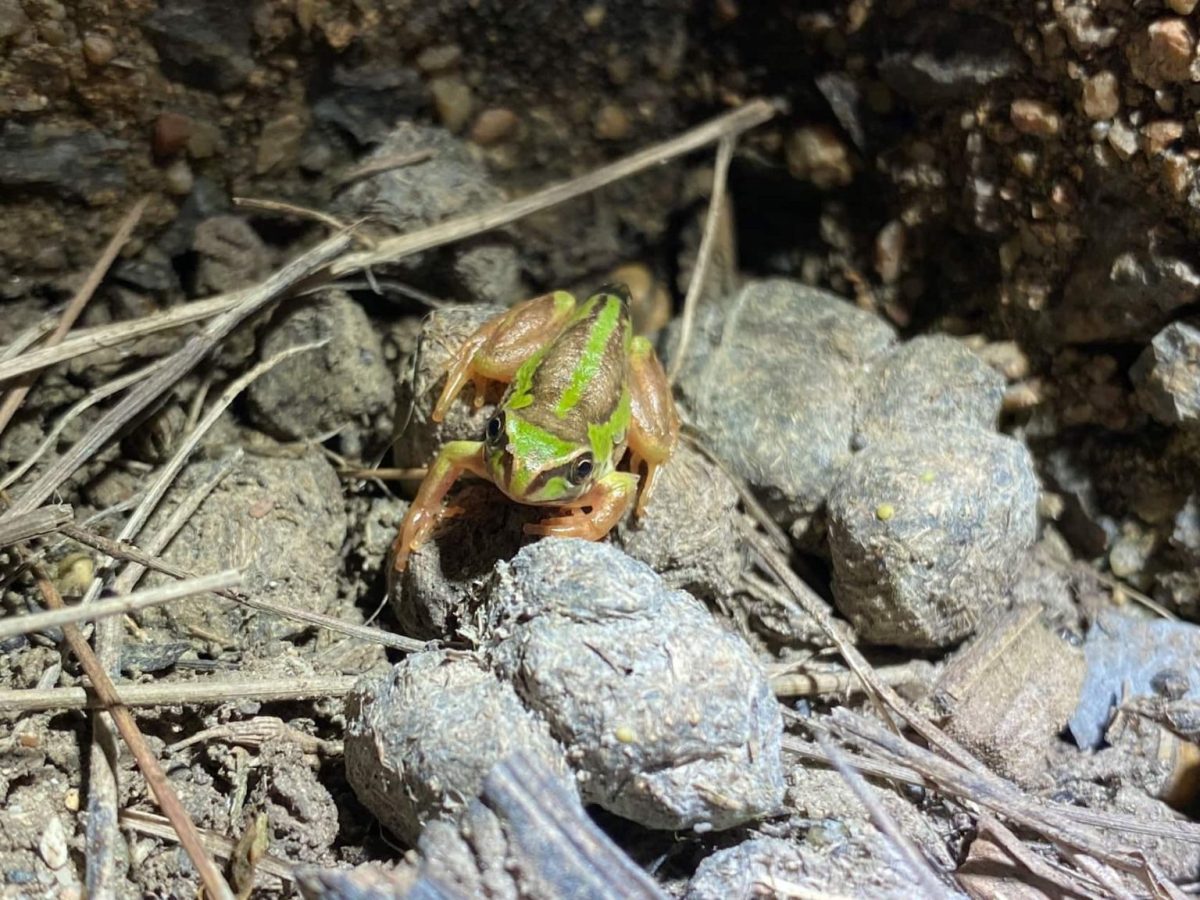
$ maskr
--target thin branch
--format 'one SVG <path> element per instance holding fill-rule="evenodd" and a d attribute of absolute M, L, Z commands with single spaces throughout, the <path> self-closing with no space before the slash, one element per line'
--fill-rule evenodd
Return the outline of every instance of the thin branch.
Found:
<path fill-rule="evenodd" d="M 172 683 L 160 681 L 143 684 L 122 684 L 118 690 L 119 700 L 124 706 L 137 707 L 208 705 L 248 701 L 271 702 L 343 697 L 352 692 L 358 679 L 352 676 L 323 676 L 296 678 L 230 680 L 212 679 Z M 49 710 L 104 709 L 104 704 L 93 691 L 80 687 L 0 690 L 0 710 L 3 714 Z"/>
<path fill-rule="evenodd" d="M 722 138 L 754 127 L 771 119 L 778 110 L 767 100 L 757 99 L 679 135 L 573 179 L 552 186 L 481 212 L 445 221 L 429 228 L 383 240 L 375 250 L 348 254 L 332 263 L 330 270 L 335 277 L 393 261 L 459 239 L 493 230 L 531 214 L 586 194 L 619 180 L 697 149 Z"/>
<path fill-rule="evenodd" d="M 711 192 L 700 243 L 684 302 L 677 346 L 672 356 L 667 381 L 673 386 L 684 363 L 691 339 L 695 315 L 711 259 L 713 246 L 718 232 L 725 196 L 728 173 L 737 139 L 736 133 L 722 137 L 718 145 Z"/>
<path fill-rule="evenodd" d="M 122 427 L 143 411 L 193 368 L 239 324 L 308 277 L 321 270 L 348 247 L 351 238 L 345 235 L 337 235 L 322 242 L 293 260 L 257 286 L 244 292 L 242 302 L 209 323 L 202 332 L 169 357 L 170 362 L 134 388 L 114 407 L 102 416 L 84 437 L 43 473 L 15 502 L 6 515 L 27 511 L 39 505 L 113 437 Z"/>
<path fill-rule="evenodd" d="M 76 625 L 67 623 L 62 630 L 71 650 L 83 668 L 133 756 L 161 810 L 170 822 L 209 895 L 216 900 L 233 900 L 233 894 L 205 849 L 194 824 L 176 794 L 128 709 L 120 704 L 112 681 Z M 33 572 L 38 588 L 47 607 L 57 610 L 65 606 L 55 587 L 40 564 L 34 563 Z"/>
<path fill-rule="evenodd" d="M 336 182 L 339 188 L 358 180 L 395 169 L 405 167 L 425 161 L 433 157 L 435 153 L 434 148 L 425 148 L 410 153 L 400 154 L 393 154 L 371 159 L 350 168 L 336 176 Z"/>
<path fill-rule="evenodd" d="M 353 231 L 352 227 L 335 216 L 319 210 L 282 201 L 256 198 L 236 197 L 232 199 L 235 206 L 269 212 L 282 213 L 321 223 L 336 231 L 346 230 Z M 372 239 L 364 235 L 355 235 L 365 247 L 372 247 L 375 243 Z"/>
<path fill-rule="evenodd" d="M 9 343 L 0 346 L 0 362 L 5 362 L 23 353 L 26 349 L 39 341 L 56 326 L 53 317 L 47 316 L 40 321 L 18 333 Z"/>
<path fill-rule="evenodd" d="M 885 836 L 904 863 L 910 876 L 921 886 L 925 896 L 932 898 L 949 898 L 949 893 L 908 838 L 899 828 L 873 794 L 870 787 L 856 771 L 848 764 L 834 744 L 822 735 L 818 735 L 818 741 L 827 754 L 832 765 L 865 808 L 873 824 Z"/>
<path fill-rule="evenodd" d="M 863 690 L 861 682 L 853 672 L 804 672 L 784 671 L 782 666 L 770 667 L 770 681 L 772 689 L 777 697 L 850 696 Z M 923 683 L 930 679 L 934 671 L 933 664 L 924 660 L 915 659 L 908 662 L 876 669 L 875 673 L 881 683 L 892 687 Z"/>
<path fill-rule="evenodd" d="M 0 639 L 22 634 L 28 634 L 67 624 L 100 619 L 130 613 L 201 593 L 237 587 L 242 583 L 242 573 L 236 570 L 228 570 L 221 573 L 168 583 L 162 586 L 87 604 L 79 604 L 37 613 L 0 618 Z"/>
<path fill-rule="evenodd" d="M 146 195 L 137 202 L 124 217 L 99 258 L 64 310 L 55 329 L 46 340 L 46 346 L 57 346 L 73 326 L 101 283 L 111 265 L 139 222 L 150 197 Z M 2 434 L 31 389 L 33 382 L 32 378 L 11 390 L 0 405 L 0 434 Z"/>
<path fill-rule="evenodd" d="M 123 827 L 147 835 L 171 841 L 178 841 L 177 836 L 164 818 L 144 811 L 131 809 L 120 811 L 119 824 Z M 264 874 L 287 881 L 294 881 L 295 877 L 293 864 L 279 857 L 266 854 L 258 860 L 256 866 L 256 877 Z M 232 858 L 236 850 L 236 841 L 208 830 L 202 830 L 200 834 L 204 847 L 215 856 L 228 860 Z"/>
<path fill-rule="evenodd" d="M 112 348 L 148 335 L 180 327 L 217 316 L 235 307 L 245 299 L 249 291 L 241 290 L 187 303 L 145 317 L 112 324 L 79 330 L 72 338 L 54 347 L 39 348 L 0 363 L 0 383 L 101 350 Z"/>
<path fill-rule="evenodd" d="M 57 530 L 63 525 L 73 520 L 74 515 L 73 508 L 65 503 L 40 508 L 0 522 L 0 549 L 36 537 L 51 533 Z"/>

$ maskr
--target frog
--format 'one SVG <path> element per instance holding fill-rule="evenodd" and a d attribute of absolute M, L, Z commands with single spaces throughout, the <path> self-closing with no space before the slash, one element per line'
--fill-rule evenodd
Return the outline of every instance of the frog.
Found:
<path fill-rule="evenodd" d="M 531 506 L 557 508 L 557 514 L 524 525 L 526 535 L 597 540 L 605 538 L 633 505 L 635 517 L 643 517 L 663 465 L 672 457 L 679 439 L 680 419 L 665 372 L 650 340 L 633 332 L 628 286 L 617 283 L 603 285 L 583 301 L 566 291 L 556 291 L 526 300 L 487 320 L 459 347 L 448 363 L 445 383 L 430 418 L 440 423 L 470 382 L 477 410 L 497 388 L 504 391 L 479 440 L 453 440 L 441 446 L 399 528 L 393 547 L 393 577 L 405 571 L 410 556 L 428 539 L 442 519 L 462 511 L 445 505 L 446 494 L 465 473 L 493 483 L 510 501 Z"/>

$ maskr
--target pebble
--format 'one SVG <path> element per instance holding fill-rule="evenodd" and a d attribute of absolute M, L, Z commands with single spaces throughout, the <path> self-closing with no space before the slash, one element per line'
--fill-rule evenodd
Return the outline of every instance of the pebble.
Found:
<path fill-rule="evenodd" d="M 19 0 L 0 0 L 0 40 L 16 36 L 26 29 L 31 24 L 25 13 Z"/>
<path fill-rule="evenodd" d="M 473 97 L 469 86 L 461 79 L 456 76 L 435 77 L 429 85 L 440 121 L 447 130 L 456 133 L 461 131 L 469 119 L 473 105 Z"/>
<path fill-rule="evenodd" d="M 1141 406 L 1156 419 L 1166 425 L 1176 425 L 1200 421 L 1200 329 L 1178 321 L 1168 326 L 1158 333 L 1130 371 Z"/>
<path fill-rule="evenodd" d="M 1107 142 L 1122 160 L 1129 160 L 1138 150 L 1138 137 L 1136 131 L 1124 121 L 1118 119 L 1113 121 L 1107 135 Z"/>
<path fill-rule="evenodd" d="M 510 136 L 519 122 L 519 118 L 512 110 L 502 107 L 495 107 L 484 110 L 477 117 L 470 133 L 471 140 L 477 144 L 484 146 L 496 143 Z"/>
<path fill-rule="evenodd" d="M 180 159 L 172 163 L 164 172 L 165 186 L 168 192 L 176 196 L 187 196 L 191 191 L 194 185 L 194 175 L 186 160 Z"/>
<path fill-rule="evenodd" d="M 1189 15 L 1193 12 L 1197 5 L 1197 0 L 1167 0 L 1168 7 L 1174 12 L 1184 16 Z"/>
<path fill-rule="evenodd" d="M 299 152 L 300 143 L 306 130 L 306 123 L 301 116 L 293 112 L 289 112 L 272 120 L 264 125 L 258 142 L 255 168 L 256 174 L 263 174 L 274 169 L 288 169 L 294 164 Z"/>
<path fill-rule="evenodd" d="M 421 52 L 416 59 L 417 68 L 428 74 L 444 72 L 457 66 L 461 60 L 463 54 L 461 47 L 455 44 L 430 47 Z"/>
<path fill-rule="evenodd" d="M 853 170 L 848 149 L 832 129 L 821 126 L 806 126 L 796 129 L 789 137 L 786 144 L 786 155 L 789 172 L 796 178 L 809 181 L 819 188 L 826 189 L 848 185 L 853 179 Z"/>
<path fill-rule="evenodd" d="M 1145 31 L 1135 37 L 1129 44 L 1126 51 L 1132 73 L 1137 80 L 1151 87 L 1160 87 L 1167 83 L 1182 83 L 1190 81 L 1190 71 L 1195 48 L 1195 39 L 1186 21 L 1175 18 L 1164 18 L 1151 23 Z"/>
<path fill-rule="evenodd" d="M 1010 116 L 1013 125 L 1021 133 L 1043 138 L 1056 136 L 1060 130 L 1061 123 L 1057 112 L 1047 103 L 1031 99 L 1019 99 L 1012 102 Z"/>
<path fill-rule="evenodd" d="M 82 43 L 82 52 L 88 63 L 97 67 L 102 67 L 112 60 L 116 54 L 116 49 L 112 41 L 104 35 L 91 33 L 85 36 Z"/>
<path fill-rule="evenodd" d="M 1106 70 L 1093 75 L 1084 82 L 1083 93 L 1083 106 L 1085 114 L 1090 118 L 1096 120 L 1112 119 L 1120 109 L 1119 86 L 1116 76 L 1110 71 Z"/>
<path fill-rule="evenodd" d="M 1182 122 L 1175 120 L 1159 120 L 1150 123 L 1143 127 L 1141 132 L 1144 143 L 1144 148 L 1147 155 L 1153 157 L 1165 151 L 1169 146 L 1182 138 L 1184 131 L 1184 126 Z"/>
<path fill-rule="evenodd" d="M 594 135 L 601 140 L 621 140 L 628 137 L 632 127 L 629 117 L 621 106 L 614 104 L 604 104 L 596 114 L 593 125 Z"/>
<path fill-rule="evenodd" d="M 159 159 L 168 159 L 179 153 L 187 144 L 192 132 L 192 121 L 189 116 L 174 112 L 163 112 L 157 117 L 154 124 L 152 138 L 152 147 L 155 157 Z"/>

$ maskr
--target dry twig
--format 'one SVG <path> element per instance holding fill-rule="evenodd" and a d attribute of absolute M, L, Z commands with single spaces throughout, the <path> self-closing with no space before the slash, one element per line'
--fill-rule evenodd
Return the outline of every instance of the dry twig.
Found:
<path fill-rule="evenodd" d="M 672 356 L 668 376 L 668 383 L 674 386 L 684 362 L 690 342 L 697 308 L 710 262 L 723 207 L 728 172 L 736 142 L 736 133 L 721 138 L 717 151 L 711 193 L 700 243 L 684 302 L 677 346 Z"/>
<path fill-rule="evenodd" d="M 195 867 L 208 894 L 216 900 L 232 900 L 232 893 L 200 840 L 197 830 L 127 708 L 121 706 L 112 681 L 76 625 L 67 623 L 63 629 L 65 639 L 83 668 L 134 758 L 160 808 L 171 824 L 181 844 Z M 53 584 L 40 565 L 35 563 L 33 569 L 35 580 L 46 605 L 53 610 L 62 609 L 65 605 Z"/>
<path fill-rule="evenodd" d="M 72 507 L 66 504 L 60 504 L 40 508 L 0 522 L 0 549 L 32 538 L 51 533 L 72 520 L 74 515 Z"/>
<path fill-rule="evenodd" d="M 150 198 L 148 194 L 140 199 L 125 216 L 94 266 L 66 307 L 55 329 L 46 340 L 47 347 L 59 344 L 70 330 L 94 294 L 120 250 L 129 238 L 140 219 Z M 31 379 L 11 389 L 0 406 L 0 435 L 4 431 L 34 383 Z"/>

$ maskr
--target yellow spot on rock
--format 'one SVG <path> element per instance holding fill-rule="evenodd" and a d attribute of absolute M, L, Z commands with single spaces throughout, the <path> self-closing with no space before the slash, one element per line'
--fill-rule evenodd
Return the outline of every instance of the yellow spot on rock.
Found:
<path fill-rule="evenodd" d="M 895 513 L 895 506 L 889 503 L 884 503 L 877 506 L 875 512 L 877 519 L 881 521 L 888 521 L 894 517 Z"/>
<path fill-rule="evenodd" d="M 632 729 L 626 726 L 620 726 L 615 729 L 614 734 L 618 741 L 625 744 L 635 743 L 636 737 Z"/>

